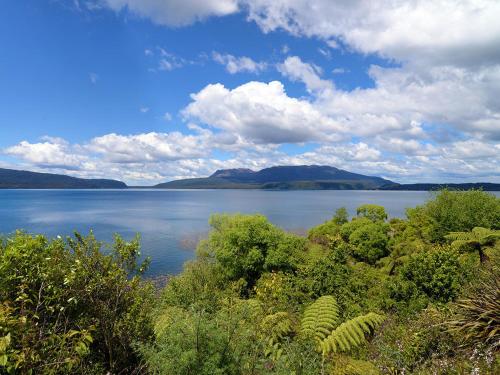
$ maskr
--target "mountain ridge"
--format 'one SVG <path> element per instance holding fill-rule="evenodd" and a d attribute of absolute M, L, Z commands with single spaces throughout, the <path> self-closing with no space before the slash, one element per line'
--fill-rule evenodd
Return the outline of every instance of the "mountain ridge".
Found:
<path fill-rule="evenodd" d="M 391 181 L 380 177 L 363 175 L 324 165 L 303 165 L 299 166 L 275 166 L 255 171 L 243 168 L 218 170 L 208 177 L 176 180 L 155 185 L 154 188 L 177 189 L 200 189 L 204 188 L 221 189 L 263 189 L 286 190 L 299 189 L 342 190 L 375 189 L 387 185 L 396 184 Z"/>
<path fill-rule="evenodd" d="M 0 168 L 0 189 L 124 189 L 128 187 L 124 182 L 110 179 L 88 179 L 80 178 L 59 174 L 46 173 Z"/>

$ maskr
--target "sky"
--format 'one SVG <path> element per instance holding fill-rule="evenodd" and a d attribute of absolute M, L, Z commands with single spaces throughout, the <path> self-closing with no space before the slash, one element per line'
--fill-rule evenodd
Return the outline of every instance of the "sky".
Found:
<path fill-rule="evenodd" d="M 259 169 L 277 165 L 328 165 L 362 174 L 376 175 L 402 183 L 429 182 L 500 182 L 500 0 L 60 0 L 6 0 L 0 15 L 0 167 L 67 174 L 79 177 L 120 179 L 131 185 L 149 185 L 180 178 L 208 176 L 218 169 L 233 168 Z"/>

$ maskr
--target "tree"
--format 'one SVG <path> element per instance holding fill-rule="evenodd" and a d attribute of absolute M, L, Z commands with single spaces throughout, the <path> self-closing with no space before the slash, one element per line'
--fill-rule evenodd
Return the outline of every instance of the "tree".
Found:
<path fill-rule="evenodd" d="M 495 230 L 479 227 L 475 227 L 469 232 L 452 232 L 445 236 L 446 239 L 451 241 L 452 246 L 460 250 L 466 250 L 471 249 L 478 252 L 480 259 L 481 263 L 487 262 L 488 258 L 483 249 L 486 246 L 494 245 L 496 241 L 500 239 L 500 230 Z"/>
<path fill-rule="evenodd" d="M 477 190 L 463 191 L 457 191 L 441 190 L 434 198 L 423 205 L 407 211 L 410 223 L 409 224 L 417 228 L 425 239 L 430 242 L 444 243 L 446 240 L 445 236 L 451 232 L 471 231 L 475 227 L 481 227 L 491 229 L 500 229 L 500 199 L 492 194 Z"/>
<path fill-rule="evenodd" d="M 387 246 L 389 239 L 387 235 L 387 227 L 385 224 L 378 222 L 371 222 L 368 224 L 361 226 L 349 235 L 349 241 L 353 246 L 353 256 L 359 260 L 372 264 L 389 253 Z"/>
<path fill-rule="evenodd" d="M 273 225 L 263 215 L 237 215 L 213 215 L 210 219 L 211 231 L 208 239 L 199 245 L 199 253 L 215 259 L 223 275 L 229 280 L 233 281 L 241 279 L 247 284 L 247 291 L 251 289 L 264 271 L 294 271 L 304 252 L 305 240 L 297 236 L 286 233 Z"/>
<path fill-rule="evenodd" d="M 348 222 L 348 211 L 343 207 L 336 210 L 335 215 L 329 220 L 324 223 L 310 229 L 308 233 L 308 237 L 310 241 L 326 246 L 330 245 L 333 240 L 339 235 L 340 229 L 342 225 Z"/>
<path fill-rule="evenodd" d="M 333 215 L 332 222 L 335 223 L 337 225 L 342 225 L 348 222 L 349 217 L 347 209 L 344 207 L 340 207 L 342 208 L 337 209 L 334 216 Z"/>
<path fill-rule="evenodd" d="M 381 206 L 373 204 L 366 204 L 359 206 L 357 209 L 357 216 L 366 218 L 374 222 L 380 221 L 384 221 L 386 220 L 388 216 L 383 206 Z"/>
<path fill-rule="evenodd" d="M 149 314 L 151 310 L 153 289 L 151 284 L 142 282 L 140 276 L 147 265 L 137 263 L 140 255 L 138 237 L 129 243 L 116 236 L 106 255 L 101 251 L 103 244 L 97 241 L 92 234 L 84 238 L 76 232 L 74 238 L 49 240 L 43 236 L 33 236 L 18 232 L 0 245 L 0 366 L 13 373 L 48 373 L 131 372 L 139 365 L 139 359 L 134 347 L 135 342 L 148 341 L 153 333 Z"/>
<path fill-rule="evenodd" d="M 404 290 L 423 294 L 433 300 L 445 303 L 455 299 L 458 295 L 461 284 L 465 281 L 466 275 L 459 261 L 458 254 L 455 250 L 448 247 L 442 247 L 433 250 L 421 252 L 411 256 L 409 260 L 404 266 L 400 268 L 399 279 L 402 283 L 397 285 L 393 291 L 393 296 L 401 296 L 395 298 L 400 299 Z M 402 297 L 406 299 L 416 297 L 409 295 Z"/>

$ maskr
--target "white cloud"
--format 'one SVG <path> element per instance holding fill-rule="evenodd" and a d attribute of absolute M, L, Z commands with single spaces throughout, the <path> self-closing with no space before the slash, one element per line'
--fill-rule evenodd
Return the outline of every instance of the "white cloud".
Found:
<path fill-rule="evenodd" d="M 163 119 L 168 122 L 172 120 L 172 116 L 169 112 L 165 112 L 163 116 Z"/>
<path fill-rule="evenodd" d="M 223 16 L 238 12 L 238 0 L 102 0 L 103 4 L 116 11 L 122 11 L 125 9 L 134 14 L 140 17 L 145 17 L 151 19 L 154 23 L 169 26 L 185 26 L 197 21 L 203 20 L 212 16 Z"/>
<path fill-rule="evenodd" d="M 197 120 L 218 129 L 237 134 L 256 143 L 272 143 L 303 142 L 317 140 L 337 140 L 343 137 L 341 125 L 332 119 L 322 114 L 309 101 L 288 97 L 282 84 L 276 80 L 267 84 L 260 82 L 250 82 L 231 90 L 220 84 L 209 85 L 199 92 L 191 95 L 193 101 L 183 111 L 184 116 Z"/>
<path fill-rule="evenodd" d="M 217 52 L 213 52 L 212 55 L 213 60 L 218 63 L 225 66 L 227 71 L 231 74 L 239 73 L 240 72 L 259 73 L 267 68 L 267 64 L 264 62 L 257 62 L 246 56 L 240 57 L 236 57 L 232 55 L 228 54 L 221 54 Z"/>
<path fill-rule="evenodd" d="M 320 68 L 313 64 L 305 63 L 297 56 L 290 57 L 287 57 L 283 63 L 277 65 L 277 68 L 280 73 L 293 81 L 300 81 L 305 84 L 309 92 L 314 92 L 326 90 L 333 90 L 333 85 L 331 81 L 321 79 L 320 76 L 322 72 Z"/>
<path fill-rule="evenodd" d="M 497 63 L 500 56 L 500 24 L 498 20 L 500 12 L 500 3 L 496 0 L 410 0 L 354 1 L 342 2 L 327 0 L 245 0 L 249 13 L 249 19 L 253 20 L 266 32 L 283 29 L 293 34 L 323 38 L 326 42 L 338 39 L 352 48 L 363 53 L 375 53 L 401 61 L 418 60 L 426 60 L 442 64 L 484 64 L 492 61 Z"/>
<path fill-rule="evenodd" d="M 71 144 L 59 138 L 46 137 L 38 143 L 21 142 L 17 145 L 4 149 L 3 153 L 22 160 L 21 166 L 26 169 L 68 174 L 88 178 L 113 178 L 123 180 L 132 185 L 143 184 L 148 185 L 179 178 L 208 176 L 217 169 L 243 167 L 258 169 L 276 165 L 291 165 L 314 164 L 331 165 L 358 173 L 383 176 L 398 181 L 418 182 L 489 181 L 500 182 L 500 160 L 494 157 L 500 152 L 500 146 L 481 141 L 460 141 L 441 147 L 428 147 L 424 144 L 419 145 L 425 152 L 418 152 L 419 146 L 411 142 L 402 146 L 416 149 L 413 155 L 405 156 L 403 148 L 395 151 L 400 152 L 392 156 L 386 154 L 387 146 L 377 141 L 378 147 L 361 142 L 324 143 L 307 152 L 289 155 L 275 147 L 263 147 L 250 143 L 242 143 L 235 137 L 222 137 L 207 130 L 191 126 L 195 133 L 191 135 L 176 133 L 149 133 L 129 135 L 109 134 L 94 138 L 83 144 Z M 218 159 L 210 155 L 216 150 L 230 151 L 230 158 Z"/>
<path fill-rule="evenodd" d="M 45 142 L 35 143 L 30 143 L 26 141 L 23 141 L 16 145 L 7 148 L 3 150 L 4 154 L 22 159 L 30 163 L 40 167 L 56 167 L 71 170 L 79 169 L 83 163 L 88 159 L 85 156 L 76 154 L 69 152 L 69 144 L 63 140 L 58 138 L 48 138 Z"/>
<path fill-rule="evenodd" d="M 158 133 L 152 132 L 148 133 L 135 135 L 120 135 L 113 133 L 98 137 L 92 139 L 86 147 L 92 152 L 103 155 L 104 160 L 117 163 L 136 163 L 166 160 L 176 160 L 189 158 L 206 157 L 210 151 L 206 148 L 207 136 L 184 135 L 178 132 L 166 133 Z"/>
<path fill-rule="evenodd" d="M 148 107 L 140 107 L 139 110 L 141 113 L 146 113 L 150 111 L 150 108 Z"/>
<path fill-rule="evenodd" d="M 368 135 L 386 131 L 410 131 L 413 136 L 420 137 L 425 136 L 420 124 L 446 124 L 460 132 L 465 132 L 470 136 L 500 139 L 500 105 L 492 98 L 500 96 L 500 66 L 485 67 L 473 72 L 464 68 L 434 67 L 424 71 L 415 71 L 407 67 L 386 69 L 374 66 L 369 71 L 375 82 L 375 88 L 357 89 L 349 92 L 336 90 L 318 98 L 315 104 L 323 114 L 336 118 L 346 123 L 357 123 L 357 130 L 353 129 L 355 135 Z"/>

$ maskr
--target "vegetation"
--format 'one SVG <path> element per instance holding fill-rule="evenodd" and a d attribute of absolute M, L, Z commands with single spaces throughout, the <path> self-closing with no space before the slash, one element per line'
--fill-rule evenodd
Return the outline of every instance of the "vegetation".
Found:
<path fill-rule="evenodd" d="M 57 174 L 35 172 L 0 168 L 0 189 L 118 189 L 127 188 L 126 184 L 120 181 L 107 179 L 86 179 Z"/>
<path fill-rule="evenodd" d="M 148 263 L 138 264 L 140 255 L 138 238 L 128 243 L 117 237 L 112 245 L 105 247 L 92 236 L 49 239 L 20 232 L 3 239 L 0 246 L 0 373 L 13 374 L 245 374 L 495 374 L 500 372 L 499 344 L 500 340 L 500 238 L 500 199 L 481 191 L 455 192 L 444 190 L 424 205 L 408 210 L 406 219 L 389 219 L 382 206 L 362 205 L 350 221 L 346 209 L 339 209 L 331 220 L 310 230 L 306 238 L 285 232 L 260 215 L 215 215 L 210 219 L 211 233 L 198 246 L 196 259 L 187 263 L 183 272 L 170 278 L 165 288 L 157 290 L 141 276 Z"/>

